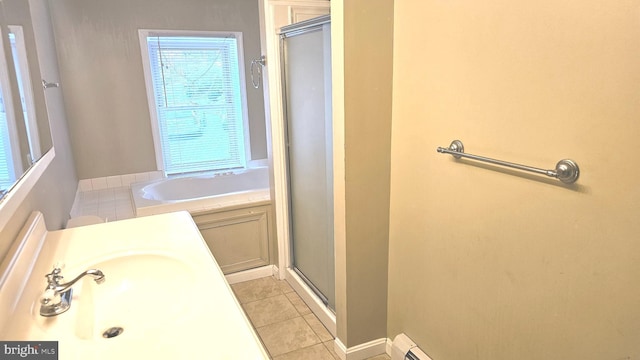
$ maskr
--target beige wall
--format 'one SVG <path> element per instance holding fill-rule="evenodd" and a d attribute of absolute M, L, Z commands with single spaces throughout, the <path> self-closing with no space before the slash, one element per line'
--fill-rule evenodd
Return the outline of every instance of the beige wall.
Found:
<path fill-rule="evenodd" d="M 460 1 L 395 1 L 395 11 L 388 337 L 405 332 L 436 360 L 505 359 L 634 359 L 640 357 L 640 241 L 640 193 L 638 179 L 640 90 L 640 1 Z M 565 156 L 576 160 L 583 172 L 576 186 L 563 186 L 558 183 L 453 161 L 451 157 L 436 153 L 436 146 L 447 146 L 455 138 L 463 139 L 467 152 L 548 168 Z"/>
<path fill-rule="evenodd" d="M 344 225 L 338 220 L 336 226 L 336 309 L 338 337 L 345 346 L 350 347 L 386 337 L 388 235 L 391 126 L 392 45 L 393 33 L 393 0 L 359 0 L 355 1 L 332 1 L 332 28 L 336 26 L 332 40 L 334 56 L 334 80 L 344 71 L 344 84 L 334 81 L 334 117 L 344 119 L 344 184 L 335 187 L 337 193 L 344 192 L 344 208 L 336 211 L 337 216 L 344 217 Z M 335 171 L 336 176 L 341 176 L 343 171 Z M 342 162 L 338 160 L 334 165 L 339 166 Z M 342 206 L 339 199 L 336 206 Z"/>
<path fill-rule="evenodd" d="M 252 159 L 267 158 L 263 89 L 253 89 L 249 71 L 250 61 L 260 55 L 258 0 L 193 0 L 183 1 L 135 0 L 89 1 L 81 0 L 55 0 L 52 10 L 61 73 L 66 99 L 70 130 L 79 179 L 83 179 L 156 170 L 156 164 L 142 64 L 138 29 L 172 29 L 220 31 L 242 31 L 243 35 L 247 92 L 249 111 Z"/>
<path fill-rule="evenodd" d="M 14 213 L 0 215 L 10 217 L 9 221 L 0 231 L 0 261 L 5 255 L 8 249 L 26 220 L 32 211 L 41 211 L 44 215 L 48 229 L 53 230 L 59 229 L 66 223 L 70 209 L 74 200 L 77 182 L 68 132 L 62 93 L 59 89 L 48 89 L 44 95 L 47 105 L 52 133 L 51 136 L 55 147 L 56 157 L 24 201 Z M 42 77 L 56 83 L 59 79 L 53 33 L 47 0 L 29 0 L 30 11 L 33 22 L 33 30 L 38 56 L 38 61 Z M 41 88 L 34 88 L 34 92 L 38 92 Z"/>

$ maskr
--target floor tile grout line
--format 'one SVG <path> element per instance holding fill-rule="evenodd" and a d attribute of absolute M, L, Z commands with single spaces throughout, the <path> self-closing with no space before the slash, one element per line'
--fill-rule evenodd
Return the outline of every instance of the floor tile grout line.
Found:
<path fill-rule="evenodd" d="M 241 304 L 246 304 L 254 302 L 263 300 L 274 297 L 282 295 L 285 295 L 282 293 L 280 294 L 269 295 L 262 298 L 258 298 L 254 300 L 243 303 Z"/>
<path fill-rule="evenodd" d="M 324 343 L 322 340 L 310 326 L 309 326 L 311 329 L 318 342 L 315 343 L 307 346 L 290 351 L 282 354 L 278 354 L 277 356 L 281 356 L 289 353 L 303 349 L 309 347 Z M 262 329 L 266 327 L 271 326 L 289 321 L 291 321 L 298 318 L 299 317 L 295 317 L 295 318 L 288 319 L 277 322 L 267 325 L 262 326 L 258 328 L 254 328 L 259 337 L 261 342 L 264 344 L 264 341 L 260 335 L 258 331 L 258 329 Z M 272 356 L 271 352 L 269 350 L 266 345 L 264 347 L 272 359 L 276 357 L 276 356 Z M 299 316 L 304 322 L 308 324 L 302 316 Z"/>
<path fill-rule="evenodd" d="M 306 321 L 303 316 L 299 312 L 287 297 L 285 295 L 285 298 L 289 303 L 296 311 L 298 314 L 298 316 L 268 324 L 263 325 L 258 328 L 247 312 L 245 306 L 246 305 L 257 302 L 267 299 L 279 296 L 283 296 L 286 294 L 282 293 L 283 294 L 278 294 L 271 296 L 269 296 L 248 302 L 244 303 L 240 303 L 242 309 L 245 315 L 249 320 L 251 324 L 256 331 L 260 328 L 271 325 L 279 323 L 300 317 L 301 317 Z M 237 299 L 237 296 L 234 292 L 234 294 Z M 315 335 L 315 330 L 314 333 Z"/>
<path fill-rule="evenodd" d="M 288 319 L 277 321 L 269 324 L 263 325 L 259 327 L 254 327 L 257 332 L 258 329 L 262 329 L 266 327 L 273 326 L 277 324 L 279 324 L 299 318 L 303 318 L 303 322 L 304 320 L 305 319 L 301 316 L 297 316 Z M 316 335 L 314 331 L 314 335 L 318 336 Z M 253 326 L 253 323 L 252 324 Z"/>
<path fill-rule="evenodd" d="M 305 305 L 306 305 L 295 290 L 291 291 L 285 292 L 278 279 L 273 279 L 268 283 L 276 283 L 279 287 L 278 289 L 274 289 L 274 293 L 269 293 L 269 295 L 261 298 L 254 299 L 245 303 L 241 303 L 242 308 L 246 315 L 249 317 L 245 309 L 245 305 L 260 301 L 274 297 L 284 295 L 290 305 L 294 307 L 298 316 L 282 320 L 256 327 L 253 321 L 249 318 L 251 324 L 255 330 L 261 342 L 265 348 L 268 354 L 270 359 L 272 359 L 297 351 L 321 344 L 326 351 L 328 351 L 331 357 L 335 359 L 334 350 L 327 343 L 333 343 L 335 339 L 313 312 L 302 311 L 297 307 L 294 304 L 287 294 L 292 293 L 302 300 Z M 300 317 L 311 330 L 317 342 L 298 349 L 292 350 L 288 352 L 274 356 L 270 353 L 258 331 L 267 327 L 272 326 L 289 321 L 292 321 Z M 316 328 L 318 324 L 322 325 L 330 338 L 326 339 L 325 333 L 322 337 L 309 321 L 313 321 L 313 319 L 317 319 Z M 308 320 L 305 316 L 310 315 Z"/>
<path fill-rule="evenodd" d="M 255 300 L 253 300 L 246 302 L 240 302 L 240 300 L 237 301 L 243 306 L 246 304 L 248 304 L 260 301 L 271 298 L 281 295 L 283 294 L 276 294 L 278 295 L 269 296 L 264 298 L 260 298 Z M 237 294 L 236 297 L 237 299 Z M 235 293 L 234 294 L 235 296 Z"/>
<path fill-rule="evenodd" d="M 282 356 L 305 349 L 319 345 L 322 345 L 328 352 L 328 350 L 322 341 L 319 343 L 313 344 L 300 348 L 278 355 L 278 357 Z M 333 358 L 333 356 L 329 351 L 329 353 Z"/>
<path fill-rule="evenodd" d="M 273 357 L 270 352 L 266 345 L 266 344 L 262 338 L 262 337 L 258 331 L 258 327 L 256 327 L 253 321 L 248 315 L 243 305 L 241 303 L 241 307 L 246 317 L 254 330 L 255 333 L 263 347 L 269 357 L 269 359 L 273 359 Z"/>
<path fill-rule="evenodd" d="M 335 339 L 333 340 L 329 340 L 322 343 L 325 347 L 331 356 L 336 360 L 340 360 L 338 357 L 334 356 L 335 350 L 336 349 L 329 348 L 329 346 L 325 343 L 330 342 L 333 344 L 334 344 Z"/>
<path fill-rule="evenodd" d="M 304 317 L 307 315 L 302 316 L 303 319 L 311 329 L 322 342 L 324 342 L 320 336 L 317 332 L 313 327 L 311 323 Z M 328 334 L 330 334 L 328 330 L 319 320 L 315 314 L 311 313 L 316 320 L 318 320 L 319 324 L 322 325 L 325 330 Z M 335 338 L 331 335 L 332 340 L 335 340 Z M 326 340 L 329 341 L 331 340 Z"/>
<path fill-rule="evenodd" d="M 305 315 L 301 314 L 296 308 L 290 300 L 283 294 L 279 295 L 278 295 L 254 301 L 240 305 L 242 306 L 245 313 L 250 320 L 251 320 L 251 317 L 250 318 L 248 311 L 243 307 L 246 305 L 274 298 L 280 296 L 284 296 L 284 298 L 292 309 L 295 311 L 296 316 L 288 317 L 290 318 L 274 322 L 260 326 L 261 327 L 266 326 L 271 324 L 296 318 L 301 317 L 305 320 L 304 317 Z M 260 311 L 261 314 L 265 314 L 267 312 L 265 311 Z M 251 322 L 253 326 L 254 325 L 253 321 L 252 321 Z M 261 309 L 259 310 L 263 310 L 265 309 Z M 253 327 L 256 328 L 255 326 Z"/>

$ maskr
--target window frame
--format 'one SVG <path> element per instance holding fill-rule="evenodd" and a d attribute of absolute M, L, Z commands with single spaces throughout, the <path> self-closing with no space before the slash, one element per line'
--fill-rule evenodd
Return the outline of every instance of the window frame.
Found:
<path fill-rule="evenodd" d="M 243 39 L 242 32 L 224 31 L 202 31 L 180 30 L 165 30 L 139 29 L 138 32 L 139 37 L 147 96 L 156 162 L 157 169 L 167 175 L 165 167 L 158 112 L 156 106 L 156 100 L 154 91 L 153 76 L 147 41 L 148 37 L 158 36 L 195 37 L 219 37 L 226 38 L 233 37 L 237 40 L 238 75 L 240 83 L 240 95 L 243 131 L 242 138 L 244 146 L 244 156 L 245 168 L 251 160 L 250 133 L 247 97 Z M 221 171 L 225 169 L 212 169 L 208 171 Z"/>

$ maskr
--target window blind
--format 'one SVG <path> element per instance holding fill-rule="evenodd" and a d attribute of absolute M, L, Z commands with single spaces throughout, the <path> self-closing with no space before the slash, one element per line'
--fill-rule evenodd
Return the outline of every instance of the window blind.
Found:
<path fill-rule="evenodd" d="M 3 89 L 0 86 L 0 192 L 7 189 L 12 186 L 16 179 L 13 175 L 14 174 L 10 139 L 9 138 L 9 132 L 7 120 L 7 114 L 5 110 L 4 98 L 2 93 Z"/>
<path fill-rule="evenodd" d="M 9 83 L 7 67 L 4 55 L 3 45 L 0 36 L 0 196 L 5 191 L 12 186 L 16 179 L 16 173 L 14 163 L 14 154 L 12 148 L 10 126 L 9 121 L 13 121 L 13 114 L 9 112 L 11 105 L 10 96 L 5 96 L 5 91 L 9 91 Z"/>
<path fill-rule="evenodd" d="M 165 172 L 171 174 L 234 168 L 245 166 L 243 103 L 239 69 L 238 42 L 234 35 L 225 37 L 157 36 L 147 36 L 147 42 L 150 60 L 151 73 Z"/>

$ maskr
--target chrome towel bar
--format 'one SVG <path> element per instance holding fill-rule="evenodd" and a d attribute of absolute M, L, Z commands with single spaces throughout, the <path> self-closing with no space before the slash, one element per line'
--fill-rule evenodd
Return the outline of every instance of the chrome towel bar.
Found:
<path fill-rule="evenodd" d="M 454 140 L 448 148 L 438 147 L 437 150 L 440 153 L 450 154 L 457 159 L 462 157 L 506 167 L 513 168 L 520 170 L 544 175 L 555 178 L 567 184 L 573 184 L 578 178 L 580 173 L 578 165 L 573 160 L 567 159 L 560 160 L 556 165 L 555 170 L 547 170 L 519 164 L 503 161 L 481 156 L 464 153 L 464 146 L 460 140 Z"/>

